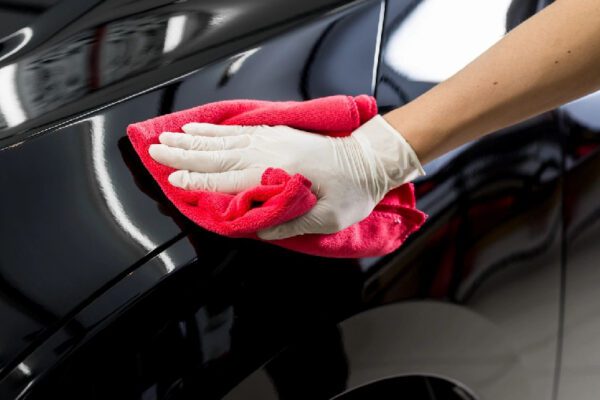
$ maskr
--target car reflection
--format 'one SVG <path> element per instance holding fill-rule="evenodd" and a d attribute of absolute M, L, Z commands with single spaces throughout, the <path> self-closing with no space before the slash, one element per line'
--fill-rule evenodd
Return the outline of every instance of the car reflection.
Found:
<path fill-rule="evenodd" d="M 84 97 L 88 93 L 117 84 L 124 79 L 155 68 L 162 64 L 171 62 L 181 44 L 200 33 L 208 24 L 210 19 L 207 14 L 200 12 L 177 12 L 119 19 L 82 32 L 41 52 L 0 69 L 0 78 L 4 91 L 0 105 L 0 128 L 13 127 Z M 27 32 L 32 32 L 32 28 L 27 27 L 22 30 L 24 40 Z M 2 57 L 6 58 L 12 54 L 5 53 Z"/>
<path fill-rule="evenodd" d="M 157 67 L 160 62 L 168 62 L 163 57 L 164 53 L 171 53 L 187 38 L 198 33 L 202 23 L 208 20 L 200 15 L 178 15 L 156 15 L 119 20 L 80 34 L 69 42 L 54 46 L 39 56 L 19 62 L 15 72 L 18 86 L 22 91 L 19 96 L 25 114 L 30 118 L 43 114 L 82 97 L 89 92 L 112 85 L 129 76 Z"/>

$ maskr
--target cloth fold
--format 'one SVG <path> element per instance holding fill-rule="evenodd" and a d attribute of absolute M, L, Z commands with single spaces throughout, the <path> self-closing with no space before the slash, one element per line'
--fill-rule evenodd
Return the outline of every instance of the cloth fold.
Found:
<path fill-rule="evenodd" d="M 260 239 L 257 235 L 257 231 L 288 221 L 309 211 L 316 204 L 316 197 L 311 190 L 311 181 L 299 174 L 291 175 L 279 168 L 267 168 L 262 175 L 261 184 L 234 195 L 200 190 L 190 191 L 172 186 L 168 181 L 168 176 L 175 170 L 154 161 L 148 154 L 148 149 L 151 144 L 159 143 L 158 137 L 163 131 L 182 132 L 180 127 L 190 122 L 203 122 L 227 125 L 286 125 L 294 128 L 332 136 L 345 136 L 377 114 L 377 106 L 374 98 L 367 95 L 355 96 L 338 95 L 303 101 L 271 101 L 244 99 L 214 102 L 131 124 L 127 127 L 127 134 L 143 163 L 168 198 L 186 216 L 198 225 L 208 230 L 228 237 Z M 279 246 L 300 252 L 318 256 L 348 258 L 368 257 L 385 255 L 397 249 L 408 236 L 422 225 L 427 215 L 415 208 L 414 186 L 411 182 L 389 191 L 367 218 L 341 231 L 331 234 L 307 234 L 285 239 L 268 241 Z"/>

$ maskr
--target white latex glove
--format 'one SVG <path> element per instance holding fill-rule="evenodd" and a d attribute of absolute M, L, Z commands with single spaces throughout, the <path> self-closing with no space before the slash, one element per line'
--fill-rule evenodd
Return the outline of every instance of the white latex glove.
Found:
<path fill-rule="evenodd" d="M 189 123 L 182 127 L 183 133 L 163 132 L 159 137 L 160 144 L 150 145 L 149 154 L 158 162 L 178 170 L 169 176 L 169 183 L 180 188 L 206 190 L 227 193 L 236 193 L 260 184 L 262 172 L 269 167 L 278 167 L 291 174 L 300 173 L 312 182 L 312 190 L 319 200 L 309 212 L 288 222 L 257 232 L 260 238 L 266 240 L 280 239 L 308 233 L 335 233 L 367 217 L 376 205 L 389 190 L 424 174 L 421 164 L 410 145 L 382 116 L 377 115 L 347 136 L 337 138 L 303 131 L 284 126 L 228 126 L 203 123 Z"/>

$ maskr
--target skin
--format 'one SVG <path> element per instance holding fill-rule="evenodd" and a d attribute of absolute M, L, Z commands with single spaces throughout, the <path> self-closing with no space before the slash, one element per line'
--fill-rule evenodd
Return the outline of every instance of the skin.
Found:
<path fill-rule="evenodd" d="M 569 101 L 600 89 L 600 0 L 558 0 L 512 30 L 493 46 L 454 75 L 411 102 L 388 113 L 384 117 L 411 145 L 423 164 L 458 146 L 484 135 L 554 108 Z"/>

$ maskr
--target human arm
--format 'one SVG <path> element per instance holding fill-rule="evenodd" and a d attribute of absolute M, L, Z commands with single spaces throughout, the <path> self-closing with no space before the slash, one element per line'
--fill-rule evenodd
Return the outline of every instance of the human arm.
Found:
<path fill-rule="evenodd" d="M 600 88 L 600 2 L 596 0 L 558 0 L 512 30 L 499 41 L 454 75 L 405 105 L 388 113 L 383 117 L 411 144 L 423 164 L 452 149 L 479 137 L 556 107 Z"/>

